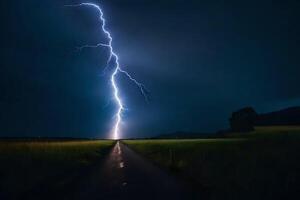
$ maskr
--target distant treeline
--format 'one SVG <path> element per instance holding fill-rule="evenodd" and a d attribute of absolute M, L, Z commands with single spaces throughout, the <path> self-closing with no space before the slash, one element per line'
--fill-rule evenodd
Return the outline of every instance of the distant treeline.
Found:
<path fill-rule="evenodd" d="M 191 138 L 189 139 L 198 138 L 207 138 L 226 137 L 227 133 L 238 132 L 246 132 L 253 131 L 255 126 L 282 126 L 289 125 L 287 126 L 296 125 L 300 125 L 300 107 L 292 107 L 281 110 L 268 113 L 264 113 L 260 114 L 257 113 L 254 108 L 250 107 L 246 107 L 236 111 L 232 113 L 229 119 L 230 124 L 230 128 L 223 130 L 218 131 L 215 133 L 199 133 L 193 132 L 195 133 L 181 131 L 165 134 L 161 134 L 151 139 L 172 139 L 170 138 L 178 139 Z"/>
<path fill-rule="evenodd" d="M 189 132 L 183 132 L 177 131 L 179 132 L 170 133 L 166 134 L 162 134 L 152 138 L 153 139 L 173 139 L 171 138 L 178 139 L 183 139 L 187 138 L 191 139 L 202 138 L 211 138 L 215 137 L 215 134 L 211 133 L 205 133 Z"/>
<path fill-rule="evenodd" d="M 229 120 L 230 122 L 230 130 L 236 132 L 245 132 L 249 131 L 254 130 L 254 126 L 272 126 L 276 125 L 280 126 L 285 125 L 300 125 L 300 107 L 292 107 L 274 112 L 259 114 L 251 107 L 246 107 L 234 112 L 233 112 Z"/>
<path fill-rule="evenodd" d="M 98 138 L 82 138 L 64 137 L 0 137 L 0 140 L 5 141 L 74 141 L 91 140 L 98 140 Z"/>

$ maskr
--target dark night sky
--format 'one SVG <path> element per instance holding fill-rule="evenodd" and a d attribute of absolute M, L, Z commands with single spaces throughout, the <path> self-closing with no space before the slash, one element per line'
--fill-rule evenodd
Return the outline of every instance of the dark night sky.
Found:
<path fill-rule="evenodd" d="M 122 136 L 127 137 L 156 135 L 160 133 L 180 130 L 206 132 L 228 127 L 227 121 L 231 112 L 244 106 L 252 105 L 260 113 L 300 104 L 300 52 L 299 1 L 246 1 L 156 0 L 93 0 L 102 6 L 108 21 L 108 27 L 114 39 L 114 47 L 120 58 L 121 65 L 150 89 L 150 103 L 146 104 L 136 86 L 120 74 L 118 82 L 121 87 L 121 94 L 128 109 L 124 114 L 124 122 L 122 126 Z M 12 0 L 1 2 L 1 18 L 0 105 L 0 136 L 58 136 L 81 137 L 106 137 L 112 127 L 114 107 L 108 74 L 102 75 L 108 52 L 101 48 L 76 52 L 77 46 L 105 41 L 100 29 L 95 10 L 84 8 L 65 8 L 64 4 L 76 3 L 80 1 L 47 0 Z"/>

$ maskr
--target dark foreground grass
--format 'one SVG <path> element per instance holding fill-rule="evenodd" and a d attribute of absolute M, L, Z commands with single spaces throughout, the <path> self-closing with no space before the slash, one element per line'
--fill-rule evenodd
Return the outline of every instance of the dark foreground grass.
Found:
<path fill-rule="evenodd" d="M 53 187 L 57 189 L 62 188 L 84 169 L 87 168 L 104 156 L 114 143 L 113 141 L 105 140 L 58 141 L 4 141 L 0 141 L 0 199 L 13 198 L 19 199 L 28 193 L 36 192 L 35 190 L 43 185 L 47 188 Z"/>
<path fill-rule="evenodd" d="M 209 193 L 210 199 L 299 199 L 300 171 L 300 131 L 293 128 L 288 129 L 272 127 L 259 128 L 254 132 L 247 135 L 232 134 L 234 138 L 220 139 L 202 139 L 180 140 L 128 140 L 122 141 L 159 165 L 184 178 L 197 188 Z"/>

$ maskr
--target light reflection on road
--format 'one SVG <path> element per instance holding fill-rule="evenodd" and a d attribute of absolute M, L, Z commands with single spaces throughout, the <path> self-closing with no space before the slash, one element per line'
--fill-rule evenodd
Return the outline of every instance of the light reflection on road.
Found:
<path fill-rule="evenodd" d="M 117 149 L 119 155 L 121 155 L 122 151 L 121 153 L 120 142 L 118 141 L 116 145 Z"/>
<path fill-rule="evenodd" d="M 118 168 L 121 169 L 125 167 L 125 164 L 122 157 L 122 150 L 120 146 L 120 142 L 118 140 L 115 146 L 113 151 L 114 153 L 113 152 L 114 159 L 117 163 Z M 122 185 L 122 186 L 126 186 L 127 184 L 127 182 L 123 182 Z"/>
<path fill-rule="evenodd" d="M 89 176 L 85 179 L 80 181 L 80 193 L 77 199 L 81 200 L 90 199 L 124 199 L 139 200 L 142 195 L 144 200 L 150 200 L 173 199 L 171 200 L 200 199 L 198 198 L 189 198 L 190 195 L 195 196 L 194 192 L 192 192 L 176 179 L 163 171 L 136 153 L 125 145 L 118 141 L 117 142 L 105 159 L 101 163 L 101 165 L 95 165 L 95 167 Z"/>

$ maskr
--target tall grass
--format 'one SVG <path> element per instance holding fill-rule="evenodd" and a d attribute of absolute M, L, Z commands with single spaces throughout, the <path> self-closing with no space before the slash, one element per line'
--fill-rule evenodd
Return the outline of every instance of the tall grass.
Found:
<path fill-rule="evenodd" d="M 17 160 L 21 158 L 27 160 L 31 160 L 40 159 L 38 160 L 69 161 L 77 162 L 86 161 L 92 161 L 92 157 L 100 156 L 103 150 L 113 145 L 113 141 L 106 140 L 108 141 L 15 141 L 0 141 L 0 154 L 2 159 L 4 158 L 12 160 Z"/>
<path fill-rule="evenodd" d="M 211 199 L 288 199 L 298 194 L 298 185 L 300 185 L 300 130 L 298 133 L 293 130 L 291 135 L 290 130 L 271 128 L 263 129 L 262 127 L 255 132 L 248 134 L 242 134 L 240 139 L 236 133 L 233 139 L 208 139 L 186 140 L 127 140 L 123 142 L 128 145 L 148 158 L 158 165 L 182 177 L 193 184 L 197 188 L 201 188 L 209 192 Z"/>
<path fill-rule="evenodd" d="M 70 180 L 82 171 L 82 169 L 87 168 L 102 158 L 113 145 L 113 141 L 90 140 L 74 141 L 42 141 L 0 141 L 0 199 L 11 197 L 17 198 L 23 194 L 32 190 L 42 184 L 47 184 L 52 187 L 59 185 L 64 188 L 65 183 Z"/>

